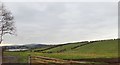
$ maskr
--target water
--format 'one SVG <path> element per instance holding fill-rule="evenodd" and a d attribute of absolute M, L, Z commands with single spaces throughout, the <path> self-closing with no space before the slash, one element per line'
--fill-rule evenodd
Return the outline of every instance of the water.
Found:
<path fill-rule="evenodd" d="M 29 49 L 27 49 L 10 49 L 7 51 L 25 51 Z"/>

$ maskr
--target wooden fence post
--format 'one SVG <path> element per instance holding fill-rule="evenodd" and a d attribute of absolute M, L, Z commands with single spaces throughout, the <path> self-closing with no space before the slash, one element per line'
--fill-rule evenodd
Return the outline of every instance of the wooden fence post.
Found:
<path fill-rule="evenodd" d="M 31 56 L 29 54 L 28 59 L 28 64 L 31 65 Z"/>
<path fill-rule="evenodd" d="M 3 50 L 1 45 L 0 47 L 0 65 L 2 65 L 3 61 Z"/>

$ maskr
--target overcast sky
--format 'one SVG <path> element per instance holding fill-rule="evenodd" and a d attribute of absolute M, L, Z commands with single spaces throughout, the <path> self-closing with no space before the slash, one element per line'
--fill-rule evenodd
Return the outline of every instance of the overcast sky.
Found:
<path fill-rule="evenodd" d="M 118 2 L 120 0 L 0 0 L 3 2 Z"/>
<path fill-rule="evenodd" d="M 117 3 L 108 2 L 104 3 L 94 2 L 95 3 L 91 2 L 67 3 L 55 3 L 43 2 L 45 3 L 39 2 L 25 2 L 19 3 L 21 2 L 17 2 L 11 3 L 13 2 L 4 3 L 8 10 L 10 10 L 13 14 L 14 15 L 17 29 L 17 36 L 9 36 L 9 35 L 4 37 L 4 42 L 2 43 L 17 44 L 24 44 L 39 43 L 52 44 L 56 44 L 68 42 L 73 42 L 87 40 L 107 39 L 117 38 L 118 36 L 118 16 Z"/>

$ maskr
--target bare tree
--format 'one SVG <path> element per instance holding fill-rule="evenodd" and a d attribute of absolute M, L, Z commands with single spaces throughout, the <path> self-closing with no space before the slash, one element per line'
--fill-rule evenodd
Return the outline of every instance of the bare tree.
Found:
<path fill-rule="evenodd" d="M 15 34 L 15 30 L 14 21 L 14 17 L 13 17 L 11 12 L 7 10 L 3 4 L 4 3 L 0 3 L 0 44 L 1 44 L 3 40 L 3 36 L 6 34 L 11 34 L 9 35 Z M 0 47 L 0 65 L 2 64 L 3 54 L 3 50 L 1 46 Z"/>
<path fill-rule="evenodd" d="M 7 10 L 3 4 L 1 4 L 0 9 L 0 44 L 1 44 L 3 40 L 3 36 L 6 34 L 10 34 L 11 35 L 15 34 L 15 30 L 14 21 L 14 17 L 13 17 L 11 12 Z"/>

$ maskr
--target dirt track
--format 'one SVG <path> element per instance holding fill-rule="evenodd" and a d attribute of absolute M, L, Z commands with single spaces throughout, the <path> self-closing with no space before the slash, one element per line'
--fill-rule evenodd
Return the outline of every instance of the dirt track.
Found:
<path fill-rule="evenodd" d="M 18 63 L 19 60 L 17 59 L 20 57 L 11 56 L 8 56 L 4 57 L 4 63 L 7 63 L 2 65 L 120 65 L 119 59 L 120 61 L 120 59 L 115 58 L 109 59 L 86 59 L 72 60 L 65 60 L 53 58 L 38 56 L 31 56 L 29 60 L 31 62 L 29 63 Z"/>
<path fill-rule="evenodd" d="M 82 61 L 83 62 L 77 61 L 71 61 L 59 59 L 46 57 L 38 56 L 34 57 L 36 56 L 32 57 L 31 58 L 31 63 L 86 63 Z"/>
<path fill-rule="evenodd" d="M 31 64 L 34 65 L 40 65 L 38 64 L 43 65 L 120 65 L 120 64 L 118 60 L 119 59 L 88 59 L 74 60 L 65 60 L 53 58 L 46 57 L 38 56 L 35 57 L 34 55 L 32 58 L 31 56 Z M 104 62 L 103 63 L 103 61 L 104 61 Z"/>

